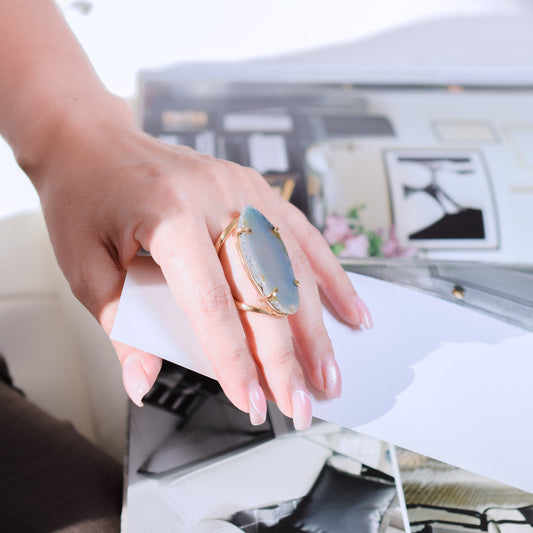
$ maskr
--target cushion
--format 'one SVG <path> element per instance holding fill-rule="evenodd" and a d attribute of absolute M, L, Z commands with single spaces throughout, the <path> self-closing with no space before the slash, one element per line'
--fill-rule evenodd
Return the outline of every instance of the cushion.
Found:
<path fill-rule="evenodd" d="M 271 533 L 346 533 L 346 531 L 355 531 L 359 533 L 378 533 L 384 515 L 390 506 L 396 495 L 396 488 L 393 481 L 356 475 L 336 469 L 327 463 L 323 468 L 314 484 L 307 495 L 302 498 L 292 513 L 273 524 L 256 524 L 253 529 L 246 528 L 247 531 Z M 231 517 L 234 524 L 236 517 Z"/>

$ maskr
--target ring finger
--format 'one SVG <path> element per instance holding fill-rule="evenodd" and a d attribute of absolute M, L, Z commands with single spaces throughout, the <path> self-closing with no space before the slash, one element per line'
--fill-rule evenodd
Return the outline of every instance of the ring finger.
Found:
<path fill-rule="evenodd" d="M 263 216 L 253 209 L 245 208 L 237 226 L 230 226 L 230 234 L 223 244 L 219 244 L 219 255 L 233 294 L 241 310 L 241 319 L 250 349 L 255 358 L 276 403 L 284 414 L 293 418 L 296 429 L 305 429 L 310 425 L 312 416 L 310 395 L 305 384 L 305 377 L 295 354 L 290 326 L 283 313 L 292 311 L 298 291 L 294 285 L 294 275 L 282 257 L 281 266 L 278 255 L 286 254 L 277 233 L 277 228 L 273 228 Z"/>

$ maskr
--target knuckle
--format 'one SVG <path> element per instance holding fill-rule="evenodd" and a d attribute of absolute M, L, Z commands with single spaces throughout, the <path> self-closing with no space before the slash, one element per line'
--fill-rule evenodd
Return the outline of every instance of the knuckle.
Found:
<path fill-rule="evenodd" d="M 319 240 L 321 241 L 323 240 L 322 233 L 314 226 L 306 222 L 303 228 L 304 234 L 304 239 L 308 242 L 315 242 Z"/>
<path fill-rule="evenodd" d="M 317 321 L 313 323 L 308 325 L 306 329 L 306 334 L 309 339 L 313 339 L 313 344 L 318 347 L 321 347 L 325 344 L 330 345 L 329 338 L 327 331 L 322 321 Z"/>
<path fill-rule="evenodd" d="M 233 174 L 239 177 L 244 184 L 252 188 L 253 187 L 267 185 L 266 181 L 262 175 L 256 170 L 251 167 L 243 166 L 232 162 L 228 162 L 227 169 Z"/>
<path fill-rule="evenodd" d="M 224 319 L 230 316 L 234 310 L 234 301 L 229 288 L 226 284 L 217 284 L 219 285 L 210 286 L 199 292 L 197 299 L 197 304 L 199 311 L 205 315 L 212 316 L 216 316 Z"/>
<path fill-rule="evenodd" d="M 159 161 L 146 161 L 142 163 L 142 171 L 145 177 L 157 182 L 162 177 L 166 174 L 165 170 Z"/>
<path fill-rule="evenodd" d="M 211 197 L 216 198 L 223 203 L 231 203 L 239 186 L 238 174 L 232 171 L 231 168 L 222 161 L 216 160 L 206 160 L 199 163 L 198 171 L 204 185 L 202 185 Z"/>
<path fill-rule="evenodd" d="M 220 347 L 217 348 L 222 355 L 220 358 L 220 371 L 225 377 L 228 373 L 231 376 L 235 376 L 235 369 L 242 370 L 243 364 L 248 360 L 249 356 L 247 349 L 243 346 L 228 346 L 228 347 L 220 349 Z M 239 372 L 237 375 L 241 375 Z"/>
<path fill-rule="evenodd" d="M 82 303 L 94 314 L 96 310 L 94 309 L 95 305 L 94 290 L 96 283 L 94 276 L 89 270 L 81 265 L 78 265 L 78 269 L 70 270 L 68 278 L 71 290 L 74 296 Z"/>
<path fill-rule="evenodd" d="M 295 364 L 296 360 L 294 350 L 289 346 L 280 346 L 275 352 L 272 357 L 271 364 L 274 364 L 279 367 L 291 367 Z"/>
<path fill-rule="evenodd" d="M 207 182 L 216 186 L 219 186 L 225 182 L 229 177 L 230 173 L 226 167 L 221 161 L 215 160 L 203 160 L 198 163 L 198 170 Z"/>
<path fill-rule="evenodd" d="M 184 208 L 185 202 L 181 197 L 180 190 L 176 181 L 171 174 L 167 175 L 160 175 L 160 178 L 149 184 L 149 189 L 145 197 L 153 198 L 152 206 L 157 206 L 157 213 L 161 216 L 167 215 L 170 209 L 172 213 L 182 212 L 180 211 Z"/>
<path fill-rule="evenodd" d="M 90 292 L 90 288 L 91 284 L 88 282 L 87 278 L 79 274 L 71 275 L 69 282 L 70 287 L 73 294 L 77 299 L 81 302 L 85 301 L 86 297 Z"/>

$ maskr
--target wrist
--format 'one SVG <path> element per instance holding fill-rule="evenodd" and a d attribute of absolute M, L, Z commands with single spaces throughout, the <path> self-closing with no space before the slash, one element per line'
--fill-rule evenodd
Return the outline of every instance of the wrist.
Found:
<path fill-rule="evenodd" d="M 32 125 L 23 129 L 24 133 L 12 146 L 18 164 L 28 176 L 40 195 L 48 181 L 66 173 L 70 164 L 76 169 L 83 161 L 83 155 L 92 145 L 99 144 L 100 139 L 109 135 L 112 130 L 130 129 L 135 127 L 134 114 L 129 104 L 124 100 L 104 90 L 98 95 L 91 94 L 89 99 L 79 95 L 65 96 L 61 99 L 54 97 L 48 102 L 35 103 L 32 109 L 28 110 L 27 123 Z M 36 116 L 40 117 L 36 120 L 32 120 Z"/>

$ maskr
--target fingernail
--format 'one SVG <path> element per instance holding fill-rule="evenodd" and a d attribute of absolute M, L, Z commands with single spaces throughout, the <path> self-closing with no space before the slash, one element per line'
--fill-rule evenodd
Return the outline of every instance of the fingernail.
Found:
<path fill-rule="evenodd" d="M 373 326 L 373 322 L 372 317 L 368 308 L 362 299 L 357 296 L 356 305 L 361 317 L 361 322 L 365 329 L 371 329 Z"/>
<path fill-rule="evenodd" d="M 137 357 L 130 357 L 123 363 L 123 380 L 126 391 L 131 400 L 140 407 L 143 405 L 142 400 L 150 388 L 144 369 L 140 361 Z"/>
<path fill-rule="evenodd" d="M 262 424 L 265 422 L 267 409 L 266 399 L 263 391 L 257 381 L 253 381 L 249 386 L 248 390 L 249 412 L 250 420 L 252 425 L 257 426 Z"/>
<path fill-rule="evenodd" d="M 292 415 L 294 427 L 297 430 L 303 430 L 307 429 L 311 426 L 312 418 L 312 408 L 310 395 L 306 390 L 298 389 L 292 393 Z"/>
<path fill-rule="evenodd" d="M 342 383 L 340 369 L 333 355 L 330 355 L 322 365 L 322 372 L 324 384 L 324 390 L 327 397 L 331 399 L 340 397 L 341 393 Z"/>

